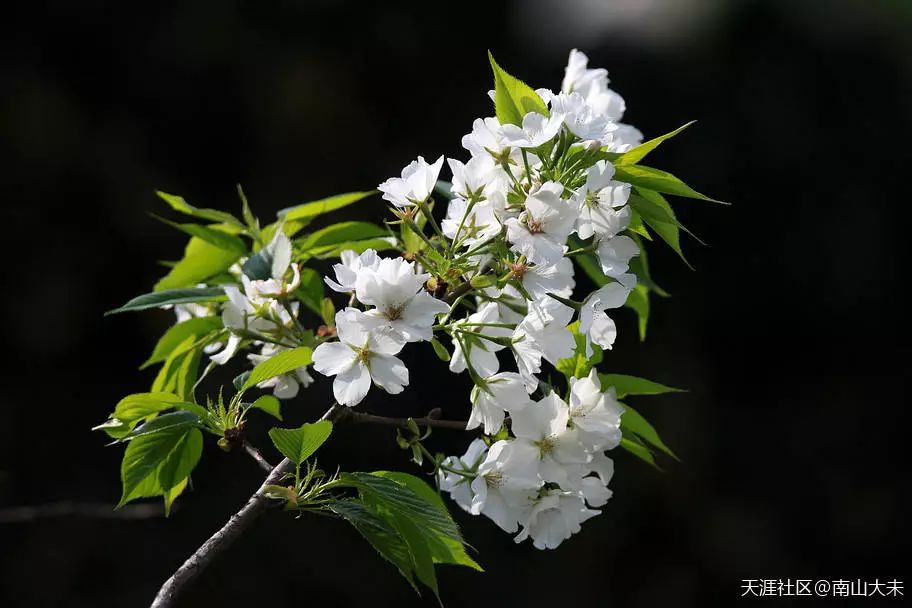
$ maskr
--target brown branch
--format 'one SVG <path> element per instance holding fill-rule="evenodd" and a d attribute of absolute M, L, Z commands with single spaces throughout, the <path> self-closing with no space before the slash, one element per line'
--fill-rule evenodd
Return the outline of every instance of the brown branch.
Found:
<path fill-rule="evenodd" d="M 105 503 L 82 503 L 66 501 L 45 504 L 0 508 L 0 523 L 26 523 L 48 518 L 69 517 L 100 519 L 131 520 L 141 520 L 165 516 L 163 507 L 157 504 L 144 504 L 130 505 L 116 510 L 114 505 Z"/>
<path fill-rule="evenodd" d="M 275 467 L 267 461 L 257 449 L 245 439 L 242 444 L 243 449 L 250 455 L 265 472 L 271 473 Z"/>
<path fill-rule="evenodd" d="M 167 608 L 172 607 L 183 589 L 200 575 L 203 570 L 221 553 L 225 551 L 268 507 L 270 500 L 265 496 L 266 486 L 277 484 L 285 474 L 292 471 L 293 463 L 286 458 L 272 469 L 259 452 L 251 445 L 245 441 L 244 448 L 269 474 L 261 486 L 238 512 L 232 516 L 226 524 L 199 547 L 162 586 L 151 605 L 151 608 Z M 409 419 L 386 417 L 353 411 L 349 408 L 335 404 L 320 418 L 337 423 L 378 424 L 408 428 Z M 431 411 L 427 417 L 412 419 L 420 426 L 461 430 L 466 430 L 466 421 L 438 420 L 439 408 Z"/>
<path fill-rule="evenodd" d="M 249 498 L 247 502 L 221 529 L 216 532 L 197 549 L 175 572 L 162 586 L 151 605 L 152 608 L 164 608 L 174 606 L 179 595 L 185 587 L 198 577 L 201 572 L 220 554 L 230 546 L 266 509 L 270 501 L 265 495 L 265 487 L 278 483 L 284 475 L 293 469 L 293 463 L 286 458 L 273 468 L 259 489 Z M 334 420 L 343 406 L 335 404 L 321 416 L 321 420 Z"/>

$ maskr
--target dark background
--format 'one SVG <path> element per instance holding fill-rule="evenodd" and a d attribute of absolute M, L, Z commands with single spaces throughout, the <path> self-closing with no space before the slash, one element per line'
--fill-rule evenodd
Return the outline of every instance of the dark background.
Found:
<path fill-rule="evenodd" d="M 652 137 L 694 118 L 701 121 L 651 159 L 702 191 L 735 204 L 728 208 L 681 199 L 677 213 L 709 245 L 685 244 L 696 273 L 658 246 L 651 251 L 653 274 L 675 297 L 655 303 L 647 341 L 640 345 L 630 311 L 617 314 L 621 335 L 606 367 L 689 388 L 688 394 L 639 399 L 639 406 L 683 459 L 659 474 L 623 452 L 616 455 L 615 496 L 600 515 L 554 553 L 516 544 L 487 520 L 456 513 L 487 574 L 442 567 L 439 582 L 446 605 L 690 606 L 737 603 L 743 578 L 909 578 L 900 561 L 908 549 L 906 436 L 908 432 L 904 285 L 907 255 L 912 9 L 901 1 L 726 2 L 715 0 L 502 2 L 398 5 L 219 0 L 170 7 L 157 3 L 30 3 L 28 13 L 6 13 L 0 28 L 4 283 L 2 409 L 0 438 L 0 507 L 67 500 L 114 503 L 119 496 L 119 447 L 105 448 L 105 437 L 90 431 L 124 394 L 145 391 L 155 372 L 135 370 L 173 318 L 166 311 L 102 318 L 101 313 L 148 289 L 163 271 L 155 261 L 178 258 L 184 238 L 147 216 L 165 211 L 152 189 L 181 193 L 196 205 L 237 210 L 234 184 L 241 181 L 261 218 L 270 219 L 278 208 L 343 191 L 371 188 L 418 155 L 467 157 L 458 142 L 475 117 L 490 115 L 488 47 L 509 70 L 536 86 L 559 87 L 569 48 L 579 47 L 609 73 L 628 105 L 627 119 Z M 210 442 L 189 491 L 169 521 L 56 518 L 0 527 L 0 606 L 142 606 L 185 557 L 228 518 L 260 482 L 262 474 L 243 454 L 223 454 Z M 295 521 L 276 513 L 264 518 L 188 591 L 183 605 L 425 605 L 347 524 L 308 516 Z M 439 404 L 452 419 L 466 416 L 468 379 L 425 364 L 431 350 L 424 345 L 406 349 L 413 385 L 395 400 L 374 389 L 363 408 L 379 413 L 422 413 Z M 319 456 L 326 468 L 415 470 L 384 429 L 341 427 Z M 329 400 L 328 381 L 285 407 L 289 424 L 315 418 Z M 430 447 L 452 453 L 463 449 L 466 438 L 439 432 Z M 350 213 L 379 220 L 385 209 L 375 198 Z M 276 460 L 258 422 L 251 438 Z"/>

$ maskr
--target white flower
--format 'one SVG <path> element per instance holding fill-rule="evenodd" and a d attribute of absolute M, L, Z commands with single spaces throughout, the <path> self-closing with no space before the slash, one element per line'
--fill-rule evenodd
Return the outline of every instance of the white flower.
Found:
<path fill-rule="evenodd" d="M 642 143 L 643 135 L 639 130 L 629 124 L 617 123 L 617 128 L 608 135 L 608 139 L 605 143 L 607 150 L 611 152 L 625 152 Z"/>
<path fill-rule="evenodd" d="M 336 377 L 333 383 L 333 392 L 337 402 L 351 407 L 356 405 L 366 396 L 372 382 L 390 394 L 399 394 L 409 382 L 408 368 L 395 355 L 401 351 L 403 344 L 394 333 L 377 319 L 353 308 L 347 308 L 336 314 L 335 320 L 339 342 L 322 343 L 313 351 L 313 365 L 315 370 L 324 375 Z"/>
<path fill-rule="evenodd" d="M 380 184 L 378 188 L 383 194 L 382 198 L 397 207 L 402 208 L 412 206 L 426 201 L 430 195 L 437 181 L 445 157 L 441 156 L 434 163 L 429 165 L 423 157 L 419 156 L 416 161 L 413 161 L 403 169 L 399 178 L 391 178 Z"/>
<path fill-rule="evenodd" d="M 573 309 L 547 296 L 541 300 L 529 303 L 529 311 L 513 332 L 513 351 L 519 371 L 526 384 L 527 391 L 531 393 L 537 387 L 538 381 L 534 374 L 540 373 L 542 357 L 554 365 L 560 360 L 572 356 L 576 346 L 573 334 L 566 328 L 573 316 Z"/>
<path fill-rule="evenodd" d="M 475 479 L 471 483 L 472 497 L 469 512 L 475 515 L 482 514 L 493 520 L 500 528 L 509 533 L 514 533 L 518 528 L 518 523 L 528 517 L 542 482 L 537 474 L 537 462 L 515 452 L 515 441 L 500 440 L 491 446 L 483 462 L 478 466 Z"/>
<path fill-rule="evenodd" d="M 535 264 L 550 265 L 556 264 L 564 254 L 566 240 L 572 230 L 578 210 L 573 204 L 561 198 L 564 189 L 561 184 L 554 182 L 547 182 L 527 197 L 524 210 L 519 218 L 511 218 L 504 221 L 507 228 L 507 238 L 512 244 L 512 249 L 518 252 Z"/>
<path fill-rule="evenodd" d="M 359 255 L 352 250 L 343 250 L 340 255 L 341 263 L 335 264 L 333 268 L 336 277 L 336 281 L 324 276 L 325 283 L 333 290 L 340 293 L 354 293 L 356 280 L 362 270 L 375 270 L 381 261 L 374 249 L 367 249 Z"/>
<path fill-rule="evenodd" d="M 482 379 L 496 374 L 499 368 L 499 363 L 495 353 L 505 348 L 504 346 L 477 336 L 459 333 L 459 329 L 494 337 L 509 337 L 512 332 L 507 328 L 474 325 L 499 323 L 498 305 L 492 301 L 481 305 L 476 312 L 454 324 L 454 350 L 449 365 L 450 372 L 459 373 L 467 369 L 466 354 L 462 347 L 464 343 L 468 349 L 468 361 L 472 368 Z"/>
<path fill-rule="evenodd" d="M 520 277 L 524 290 L 536 300 L 543 300 L 549 292 L 562 297 L 570 297 L 575 285 L 573 264 L 569 258 L 561 257 L 555 265 L 533 265 L 517 264 L 513 265 L 513 274 Z"/>
<path fill-rule="evenodd" d="M 488 448 L 483 439 L 477 438 L 472 441 L 468 447 L 466 453 L 461 457 L 449 456 L 440 463 L 444 466 L 438 470 L 438 483 L 440 490 L 449 492 L 452 499 L 467 512 L 471 511 L 474 492 L 471 486 L 472 480 L 468 475 L 474 473 L 485 458 Z"/>
<path fill-rule="evenodd" d="M 492 193 L 492 197 L 470 205 L 466 200 L 459 198 L 452 199 L 448 205 L 446 218 L 442 221 L 441 228 L 444 234 L 453 241 L 459 240 L 463 246 L 469 247 L 496 237 L 501 231 L 501 223 L 500 219 L 503 215 L 505 203 L 505 197 L 499 193 Z"/>
<path fill-rule="evenodd" d="M 384 258 L 373 268 L 362 268 L 355 281 L 355 294 L 360 302 L 377 307 L 366 314 L 379 318 L 407 342 L 430 340 L 433 334 L 432 327 L 435 315 L 447 312 L 450 308 L 447 304 L 424 291 L 423 286 L 430 275 L 415 273 L 414 264 L 401 258 Z"/>
<path fill-rule="evenodd" d="M 565 540 L 581 530 L 581 524 L 592 517 L 598 515 L 600 511 L 587 508 L 584 499 L 577 493 L 565 492 L 558 490 L 549 490 L 542 496 L 538 500 L 532 509 L 529 516 L 523 524 L 523 531 L 514 538 L 518 544 L 530 536 L 536 549 L 555 549 Z"/>
<path fill-rule="evenodd" d="M 502 425 L 505 417 L 505 411 L 518 412 L 531 404 L 522 379 L 519 374 L 512 372 L 502 372 L 484 379 L 485 387 L 474 386 L 470 397 L 473 407 L 466 429 L 473 429 L 483 424 L 485 434 L 492 435 L 496 433 Z"/>
<path fill-rule="evenodd" d="M 587 239 L 595 234 L 609 239 L 628 227 L 630 219 L 630 211 L 626 205 L 630 194 L 631 185 L 613 180 L 615 170 L 612 164 L 604 160 L 598 162 L 588 169 L 586 182 L 577 192 L 573 200 L 579 205 L 580 213 L 576 221 L 576 231 L 581 239 Z"/>
<path fill-rule="evenodd" d="M 577 92 L 586 97 L 591 91 L 606 88 L 609 81 L 607 70 L 601 68 L 595 69 L 588 69 L 588 58 L 586 54 L 573 48 L 570 52 L 561 89 L 566 94 Z"/>
<path fill-rule="evenodd" d="M 637 281 L 635 275 L 628 273 L 630 259 L 639 254 L 639 248 L 631 238 L 625 235 L 621 235 L 610 238 L 605 238 L 600 240 L 597 247 L 597 254 L 604 274 L 617 280 L 631 290 Z"/>
<path fill-rule="evenodd" d="M 452 192 L 463 199 L 485 198 L 485 193 L 490 183 L 493 187 L 504 185 L 500 183 L 502 179 L 502 172 L 490 155 L 472 157 L 466 164 L 451 158 L 447 160 L 453 176 L 452 185 Z"/>
<path fill-rule="evenodd" d="M 578 430 L 578 438 L 589 451 L 612 449 L 618 445 L 621 439 L 620 420 L 623 409 L 616 399 L 615 389 L 611 387 L 606 392 L 602 392 L 599 378 L 594 368 L 587 377 L 570 379 L 570 387 L 569 420 L 572 427 Z"/>
<path fill-rule="evenodd" d="M 569 406 L 553 391 L 538 402 L 511 413 L 511 430 L 516 437 L 514 449 L 519 457 L 537 458 L 539 465 L 539 475 L 546 481 L 560 484 L 569 477 L 565 466 L 586 463 L 592 458 L 581 442 L 576 429 L 568 427 L 569 417 Z"/>
<path fill-rule="evenodd" d="M 280 375 L 269 379 L 257 384 L 257 388 L 272 388 L 274 396 L 280 399 L 293 399 L 298 393 L 300 387 L 308 387 L 313 381 L 305 366 L 296 369 L 289 373 Z M 286 349 L 280 346 L 272 344 L 265 344 L 262 348 L 260 354 L 250 353 L 246 357 L 255 365 L 267 360 L 276 354 Z"/>
<path fill-rule="evenodd" d="M 483 119 L 479 118 L 473 122 L 473 129 L 471 133 L 462 137 L 462 146 L 471 153 L 472 157 L 496 155 L 500 155 L 503 151 L 505 147 L 502 142 L 501 126 L 499 122 L 496 118 L 491 117 Z"/>
<path fill-rule="evenodd" d="M 583 140 L 595 140 L 601 144 L 608 140 L 610 134 L 617 129 L 617 125 L 606 117 L 595 111 L 579 93 L 567 94 L 563 93 L 551 98 L 551 111 L 564 116 L 564 123 L 573 134 Z"/>
<path fill-rule="evenodd" d="M 548 117 L 535 112 L 530 112 L 523 117 L 522 126 L 509 124 L 501 126 L 502 143 L 508 146 L 519 148 L 536 148 L 552 140 L 559 132 L 564 120 L 563 114 L 553 113 Z"/>
<path fill-rule="evenodd" d="M 604 349 L 610 349 L 616 337 L 616 326 L 604 311 L 610 308 L 618 308 L 624 305 L 629 295 L 630 289 L 618 282 L 606 284 L 591 294 L 581 306 L 579 316 L 579 332 Z"/>

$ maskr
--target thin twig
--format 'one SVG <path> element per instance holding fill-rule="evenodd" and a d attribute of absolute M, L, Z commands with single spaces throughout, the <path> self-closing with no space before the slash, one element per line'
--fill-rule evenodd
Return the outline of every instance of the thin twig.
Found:
<path fill-rule="evenodd" d="M 164 509 L 159 504 L 144 504 L 130 505 L 116 510 L 114 505 L 106 503 L 83 503 L 68 501 L 61 501 L 47 504 L 0 508 L 0 523 L 25 523 L 49 518 L 70 517 L 101 519 L 130 520 L 140 520 L 160 517 L 164 516 Z"/>
<path fill-rule="evenodd" d="M 430 417 L 416 418 L 400 418 L 380 416 L 367 413 L 355 412 L 350 410 L 341 416 L 339 422 L 353 423 L 358 424 L 375 424 L 408 428 L 410 419 L 419 426 L 459 430 L 466 431 L 467 421 L 446 420 L 442 420 Z"/>
<path fill-rule="evenodd" d="M 278 483 L 284 475 L 292 470 L 293 462 L 286 458 L 274 467 L 258 490 L 249 498 L 247 502 L 221 529 L 216 532 L 197 549 L 175 572 L 162 586 L 152 603 L 150 608 L 166 608 L 174 606 L 177 599 L 185 587 L 198 577 L 201 572 L 220 554 L 224 551 L 265 511 L 270 501 L 265 495 L 267 486 Z M 333 420 L 343 406 L 335 404 L 322 415 L 321 420 Z"/>
<path fill-rule="evenodd" d="M 259 451 L 245 439 L 242 444 L 244 449 L 257 463 L 266 473 L 271 473 L 275 467 L 267 461 Z"/>

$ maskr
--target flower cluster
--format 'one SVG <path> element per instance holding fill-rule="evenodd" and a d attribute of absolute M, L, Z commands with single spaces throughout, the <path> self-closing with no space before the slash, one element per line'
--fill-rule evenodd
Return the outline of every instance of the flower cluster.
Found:
<path fill-rule="evenodd" d="M 560 93 L 538 90 L 544 113 L 528 112 L 520 125 L 502 123 L 496 118 L 477 119 L 461 143 L 471 156 L 467 161 L 446 159 L 453 178 L 445 217 L 438 227 L 430 208 L 445 158 L 428 163 L 422 156 L 378 187 L 403 225 L 425 239 L 407 258 L 382 258 L 373 250 L 345 252 L 326 283 L 337 292 L 349 294 L 351 305 L 335 315 L 338 341 L 319 344 L 314 353 L 314 370 L 334 378 L 334 393 L 340 404 L 357 406 L 373 384 L 394 395 L 409 383 L 408 370 L 396 356 L 406 343 L 431 340 L 435 331 L 448 334 L 453 345 L 448 368 L 455 373 L 468 372 L 473 382 L 468 429 L 479 427 L 491 438 L 503 429 L 512 436 L 487 447 L 481 439 L 473 443 L 465 457 L 441 466 L 441 486 L 472 514 L 485 513 L 508 532 L 524 526 L 518 540 L 531 535 L 537 547 L 555 547 L 597 511 L 587 508 L 606 502 L 612 463 L 603 454 L 618 444 L 620 408 L 610 391 L 602 393 L 597 376 L 571 380 L 570 405 L 540 381 L 544 361 L 553 365 L 574 355 L 578 343 L 571 327 L 583 338 L 586 353 L 612 347 L 617 329 L 605 310 L 621 307 L 637 280 L 627 266 L 639 248 L 631 238 L 621 234 L 628 226 L 630 185 L 614 180 L 614 168 L 604 153 L 624 151 L 640 142 L 640 132 L 619 122 L 625 106 L 621 97 L 609 89 L 606 71 L 587 68 L 586 55 L 573 50 Z M 580 301 L 573 300 L 575 284 L 571 248 L 595 254 L 610 282 Z M 446 301 L 433 296 L 439 286 L 461 282 L 469 289 L 444 291 Z M 508 350 L 517 371 L 500 371 Z M 425 238 L 420 222 L 431 226 L 436 233 Z"/>

